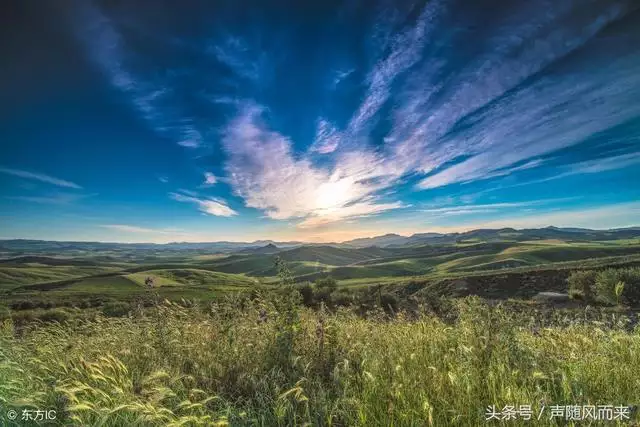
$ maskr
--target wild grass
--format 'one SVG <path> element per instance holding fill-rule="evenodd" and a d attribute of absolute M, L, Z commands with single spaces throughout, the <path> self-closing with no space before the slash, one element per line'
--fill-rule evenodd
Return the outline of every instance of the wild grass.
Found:
<path fill-rule="evenodd" d="M 97 314 L 92 318 L 20 328 L 5 320 L 0 333 L 0 406 L 19 409 L 27 407 L 56 409 L 59 423 L 112 426 L 245 425 L 276 426 L 304 425 L 365 426 L 484 425 L 486 406 L 532 404 L 535 412 L 539 405 L 636 404 L 640 393 L 640 328 L 633 329 L 619 316 L 607 324 L 589 319 L 588 313 L 578 311 L 575 319 L 545 325 L 519 311 L 499 305 L 491 307 L 474 297 L 458 301 L 455 320 L 446 321 L 434 316 L 398 313 L 392 316 L 376 310 L 363 316 L 342 308 L 334 312 L 301 308 L 291 294 L 247 299 L 232 299 L 211 305 L 186 307 L 166 302 L 148 309 L 134 309 L 127 317 L 107 318 Z M 559 425 L 557 420 L 543 419 L 535 425 Z"/>

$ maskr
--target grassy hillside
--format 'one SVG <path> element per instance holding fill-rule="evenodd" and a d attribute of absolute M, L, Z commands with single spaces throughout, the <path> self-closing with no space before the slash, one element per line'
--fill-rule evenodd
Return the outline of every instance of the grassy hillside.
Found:
<path fill-rule="evenodd" d="M 149 270 L 127 275 L 126 277 L 141 286 L 145 286 L 144 282 L 145 278 L 150 277 L 154 278 L 154 285 L 162 287 L 167 286 L 190 286 L 227 287 L 247 287 L 255 285 L 256 280 L 242 275 L 230 274 L 198 269 L 188 268 L 183 269 L 167 269 Z"/>
<path fill-rule="evenodd" d="M 12 288 L 17 286 L 45 282 L 69 279 L 99 274 L 119 271 L 120 267 L 82 266 L 40 266 L 25 265 L 9 267 L 0 266 L 0 289 L 5 288 Z"/>
<path fill-rule="evenodd" d="M 628 327 L 629 317 L 616 312 L 550 311 L 542 317 L 525 308 L 491 307 L 472 299 L 457 302 L 454 319 L 445 320 L 433 315 L 415 315 L 409 320 L 402 316 L 390 317 L 375 311 L 364 317 L 347 310 L 331 313 L 284 307 L 276 299 L 237 304 L 226 302 L 209 311 L 162 304 L 128 317 L 100 317 L 42 324 L 16 333 L 10 323 L 0 324 L 0 398 L 5 409 L 20 411 L 25 407 L 54 409 L 61 425 L 146 426 L 267 426 L 322 425 L 365 426 L 478 426 L 487 424 L 487 406 L 494 405 L 500 413 L 506 405 L 530 405 L 533 414 L 544 413 L 538 421 L 513 421 L 513 425 L 565 426 L 564 418 L 551 418 L 550 405 L 634 405 L 640 390 L 640 335 Z M 635 424 L 639 413 L 628 412 Z M 260 321 L 265 311 L 268 321 Z"/>

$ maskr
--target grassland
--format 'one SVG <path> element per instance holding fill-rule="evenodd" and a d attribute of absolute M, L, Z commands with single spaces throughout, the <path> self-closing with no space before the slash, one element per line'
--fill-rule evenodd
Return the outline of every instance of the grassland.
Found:
<path fill-rule="evenodd" d="M 628 405 L 636 403 L 640 390 L 640 329 L 630 327 L 628 316 L 594 310 L 580 315 L 549 311 L 544 326 L 534 313 L 501 306 L 489 307 L 477 299 L 459 300 L 450 320 L 430 315 L 398 314 L 393 317 L 374 311 L 363 317 L 345 309 L 332 313 L 295 308 L 284 296 L 255 299 L 251 302 L 228 300 L 209 306 L 187 308 L 164 304 L 121 318 L 96 317 L 23 329 L 18 333 L 9 322 L 0 329 L 0 400 L 5 408 L 55 408 L 59 424 L 118 426 L 188 426 L 231 425 L 288 426 L 295 425 L 406 426 L 485 425 L 486 406 L 531 405 L 535 415 L 547 404 L 545 415 L 535 425 L 566 425 L 565 420 L 550 419 L 550 405 Z M 527 421 L 512 421 L 508 425 L 528 425 Z"/>
<path fill-rule="evenodd" d="M 619 264 L 634 265 L 640 264 L 640 244 L 637 239 L 590 241 L 570 241 L 558 239 L 505 240 L 502 232 L 500 240 L 485 241 L 476 237 L 450 244 L 397 247 L 340 248 L 329 246 L 312 246 L 278 250 L 274 253 L 262 253 L 259 248 L 255 253 L 250 250 L 224 254 L 207 254 L 201 252 L 156 252 L 137 249 L 130 252 L 84 252 L 78 256 L 25 255 L 0 261 L 0 293 L 7 302 L 28 299 L 38 301 L 71 302 L 95 298 L 132 301 L 144 294 L 146 278 L 152 277 L 160 295 L 172 299 L 185 297 L 208 300 L 226 292 L 247 291 L 274 283 L 277 272 L 274 262 L 276 255 L 286 261 L 295 281 L 302 283 L 331 275 L 345 289 L 419 282 L 426 286 L 443 281 L 476 276 L 556 270 L 563 280 L 567 269 L 590 268 Z M 502 298 L 519 297 L 518 286 L 514 284 Z M 558 290 L 554 284 L 540 290 Z"/>
<path fill-rule="evenodd" d="M 622 278 L 600 270 L 640 265 L 640 243 L 637 239 L 601 240 L 531 239 L 519 233 L 502 232 L 490 240 L 480 234 L 452 243 L 393 247 L 341 248 L 326 246 L 245 249 L 229 253 L 110 247 L 93 252 L 73 247 L 64 255 L 29 253 L 0 260 L 0 298 L 10 309 L 0 304 L 0 404 L 3 408 L 52 408 L 60 415 L 55 425 L 145 426 L 284 425 L 484 426 L 486 406 L 531 405 L 535 413 L 550 405 L 635 405 L 640 394 L 640 330 L 637 326 L 637 306 L 615 306 L 616 297 L 587 306 L 583 300 L 556 303 L 535 299 L 542 292 L 568 293 L 568 278 L 574 270 L 584 270 L 596 289 L 605 278 L 613 289 Z M 565 420 L 549 419 L 549 412 L 536 425 L 565 425 Z M 526 421 L 514 421 L 508 425 L 526 425 Z M 284 261 L 279 267 L 273 264 L 276 257 Z"/>

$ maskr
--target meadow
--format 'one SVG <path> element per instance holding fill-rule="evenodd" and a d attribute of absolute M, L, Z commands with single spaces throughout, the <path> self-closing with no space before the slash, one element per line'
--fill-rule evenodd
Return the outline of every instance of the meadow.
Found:
<path fill-rule="evenodd" d="M 162 302 L 152 308 L 136 310 L 123 317 L 95 316 L 20 328 L 5 321 L 0 337 L 0 401 L 4 409 L 45 408 L 57 411 L 56 425 L 156 426 L 203 425 L 320 425 L 475 426 L 485 424 L 487 407 L 531 405 L 536 425 L 575 425 L 557 415 L 551 419 L 551 405 L 634 405 L 640 395 L 640 331 L 626 314 L 602 309 L 548 312 L 542 317 L 533 310 L 515 310 L 507 304 L 489 306 L 476 296 L 455 301 L 449 316 L 441 317 L 423 312 L 401 312 L 394 315 L 373 309 L 364 316 L 347 309 L 334 310 L 301 308 L 293 295 L 284 292 L 247 299 L 231 298 L 206 306 Z M 487 421 L 494 424 L 525 425 L 529 422 L 519 419 L 510 421 Z M 543 404 L 547 409 L 537 421 Z M 611 424 L 625 424 L 624 418 Z"/>
<path fill-rule="evenodd" d="M 528 238 L 520 241 L 489 239 L 417 246 L 352 248 L 323 246 L 286 248 L 260 247 L 210 254 L 204 249 L 157 252 L 157 248 L 100 249 L 56 256 L 50 252 L 16 253 L 0 262 L 0 426 L 38 425 L 119 426 L 301 426 L 548 425 L 601 425 L 608 410 L 611 418 L 605 425 L 628 425 L 639 420 L 636 407 L 640 393 L 640 267 L 640 245 L 636 239 L 572 241 Z M 57 419 L 39 423 L 5 417 L 12 409 L 19 416 L 26 410 L 54 410 Z M 590 419 L 586 408 L 604 411 Z"/>

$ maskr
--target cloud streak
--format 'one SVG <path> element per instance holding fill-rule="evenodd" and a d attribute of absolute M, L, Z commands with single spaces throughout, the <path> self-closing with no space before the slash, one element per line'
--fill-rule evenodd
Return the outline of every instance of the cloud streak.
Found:
<path fill-rule="evenodd" d="M 238 213 L 227 205 L 226 202 L 220 199 L 204 199 L 178 193 L 170 193 L 170 198 L 176 201 L 190 203 L 197 205 L 200 211 L 208 215 L 224 217 L 229 217 L 237 215 Z"/>
<path fill-rule="evenodd" d="M 167 235 L 173 235 L 180 236 L 184 234 L 182 231 L 175 229 L 159 229 L 136 226 L 132 225 L 122 224 L 106 224 L 100 226 L 100 227 L 121 232 L 130 233 L 154 234 Z"/>
<path fill-rule="evenodd" d="M 157 134 L 175 141 L 178 145 L 189 148 L 199 148 L 203 143 L 203 136 L 193 118 L 187 115 L 176 98 L 172 93 L 171 86 L 167 81 L 161 80 L 156 82 L 132 71 L 132 67 L 127 67 L 127 62 L 132 58 L 124 39 L 110 18 L 97 7 L 89 2 L 74 2 L 74 13 L 78 14 L 74 22 L 77 32 L 77 38 L 85 45 L 88 55 L 109 79 L 112 85 L 129 98 L 130 102 L 150 127 Z"/>
<path fill-rule="evenodd" d="M 81 186 L 73 182 L 61 179 L 45 174 L 32 172 L 24 170 L 15 169 L 0 167 L 0 173 L 2 173 L 14 176 L 21 178 L 38 181 L 57 186 L 75 189 L 82 189 Z"/>

